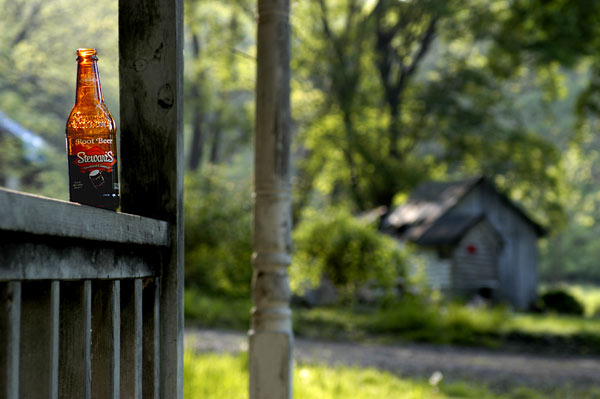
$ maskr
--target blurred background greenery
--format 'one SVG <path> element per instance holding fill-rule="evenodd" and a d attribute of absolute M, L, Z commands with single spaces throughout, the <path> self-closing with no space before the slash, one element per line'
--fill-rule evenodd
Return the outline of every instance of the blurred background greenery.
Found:
<path fill-rule="evenodd" d="M 325 317 L 332 329 L 351 335 L 398 331 L 390 315 L 358 327 L 364 310 L 356 300 L 359 288 L 369 282 L 378 285 L 381 313 L 393 308 L 389 293 L 400 284 L 415 297 L 396 309 L 431 309 L 434 321 L 421 319 L 427 329 L 438 332 L 475 323 L 406 276 L 405 265 L 410 249 L 401 250 L 358 215 L 381 205 L 390 207 L 403 201 L 417 184 L 430 179 L 454 179 L 487 174 L 499 188 L 523 205 L 551 234 L 541 242 L 541 278 L 548 290 L 563 282 L 600 283 L 600 203 L 598 117 L 600 113 L 600 48 L 599 33 L 600 3 L 585 1 L 533 0 L 319 0 L 291 2 L 292 60 L 294 261 L 290 269 L 291 284 L 297 294 L 313 289 L 324 275 L 339 291 L 339 303 L 356 307 L 356 319 L 339 312 L 299 309 L 300 330 L 309 335 Z M 250 288 L 252 153 L 254 106 L 256 4 L 249 0 L 185 0 L 184 142 L 185 146 L 186 278 L 189 320 L 219 326 L 214 309 L 234 309 L 229 321 L 222 314 L 222 325 L 246 329 Z M 45 141 L 41 147 L 0 130 L 0 185 L 62 199 L 67 199 L 67 175 L 64 145 L 64 125 L 74 99 L 76 47 L 97 47 L 105 101 L 118 123 L 117 1 L 33 0 L 0 0 L 0 116 L 13 120 Z M 492 310 L 489 321 L 469 330 L 477 337 L 484 329 L 487 342 L 495 342 L 499 331 L 513 331 L 508 309 Z M 599 297 L 592 286 L 568 286 L 563 290 L 585 303 Z M 406 311 L 408 326 L 418 322 L 419 313 Z M 583 315 L 590 320 L 598 308 L 584 305 Z M 457 333 L 456 342 L 473 340 Z M 588 326 L 575 333 L 587 334 Z"/>

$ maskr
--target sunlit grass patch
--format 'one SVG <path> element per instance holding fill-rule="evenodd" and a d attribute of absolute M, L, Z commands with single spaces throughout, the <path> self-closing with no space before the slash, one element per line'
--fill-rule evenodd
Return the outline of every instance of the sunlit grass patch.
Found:
<path fill-rule="evenodd" d="M 190 351 L 186 351 L 184 355 L 184 399 L 191 399 L 201 398 L 212 399 L 244 399 L 248 398 L 248 375 L 247 368 L 248 366 L 247 355 L 239 355 L 235 356 L 231 355 L 207 354 L 195 354 Z"/>
<path fill-rule="evenodd" d="M 403 378 L 389 372 L 383 372 L 370 368 L 312 365 L 301 364 L 295 366 L 293 380 L 294 399 L 476 399 L 600 399 L 600 388 L 570 387 L 542 390 L 519 386 L 513 387 L 505 387 L 502 392 L 490 389 L 484 385 L 464 381 L 452 382 L 445 382 L 440 374 L 438 378 L 423 379 Z M 184 356 L 184 399 L 204 398 L 209 399 L 248 399 L 248 354 L 244 353 L 239 355 L 197 354 L 187 351 Z"/>
<path fill-rule="evenodd" d="M 304 365 L 297 365 L 294 370 L 293 390 L 295 399 L 385 399 L 389 398 L 408 399 L 445 399 L 453 397 L 440 392 L 426 381 L 419 381 L 400 378 L 390 373 L 369 369 Z M 187 351 L 184 357 L 184 398 L 189 399 L 196 398 L 219 399 L 248 399 L 248 360 L 247 353 L 240 355 L 196 354 Z M 468 396 L 457 396 L 457 398 L 471 398 Z"/>
<path fill-rule="evenodd" d="M 514 331 L 525 332 L 533 334 L 546 334 L 567 336 L 577 334 L 600 334 L 600 319 L 594 319 L 563 315 L 553 314 L 523 314 L 517 314 L 508 321 L 504 327 L 504 331 Z"/>

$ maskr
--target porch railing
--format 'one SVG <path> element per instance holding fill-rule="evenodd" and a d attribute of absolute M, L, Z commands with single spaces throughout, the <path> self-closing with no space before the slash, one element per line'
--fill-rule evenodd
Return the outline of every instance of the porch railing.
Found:
<path fill-rule="evenodd" d="M 159 391 L 160 339 L 159 333 L 160 279 L 162 252 L 169 244 L 168 226 L 166 222 L 127 214 L 122 214 L 0 189 L 0 385 L 2 398 L 116 398 L 156 398 Z"/>
<path fill-rule="evenodd" d="M 121 214 L 66 202 L 0 189 L 0 399 L 33 398 L 133 399 L 146 398 L 183 399 L 183 267 L 182 60 L 182 0 L 119 0 L 120 152 Z"/>

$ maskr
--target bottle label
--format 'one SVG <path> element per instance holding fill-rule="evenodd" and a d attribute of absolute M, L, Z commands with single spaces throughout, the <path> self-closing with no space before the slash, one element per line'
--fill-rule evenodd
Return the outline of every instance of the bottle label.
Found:
<path fill-rule="evenodd" d="M 115 144 L 112 138 L 105 137 L 95 138 L 78 138 L 72 140 L 72 149 L 69 160 L 70 194 L 71 200 L 89 205 L 112 208 L 114 203 L 118 203 L 119 188 L 118 186 Z"/>

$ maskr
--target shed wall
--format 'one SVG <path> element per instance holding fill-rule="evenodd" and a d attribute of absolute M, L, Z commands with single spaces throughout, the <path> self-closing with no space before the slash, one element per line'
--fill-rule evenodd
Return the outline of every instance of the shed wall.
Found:
<path fill-rule="evenodd" d="M 456 247 L 453 258 L 453 287 L 455 291 L 470 294 L 476 293 L 481 288 L 491 288 L 496 289 L 498 286 L 498 255 L 501 248 L 501 243 L 500 238 L 490 223 L 486 220 L 482 220 L 470 230 Z"/>
<path fill-rule="evenodd" d="M 498 258 L 498 276 L 499 282 L 498 299 L 510 301 L 517 309 L 526 309 L 534 300 L 537 294 L 537 261 L 538 257 L 536 232 L 531 225 L 502 200 L 494 190 L 486 184 L 481 184 L 476 187 L 461 200 L 449 213 L 485 214 L 491 224 L 502 237 L 504 244 Z"/>
<path fill-rule="evenodd" d="M 428 287 L 429 287 L 435 290 L 446 291 L 451 289 L 451 269 L 452 259 L 448 258 L 440 258 L 435 249 L 428 248 L 420 251 L 418 255 L 414 256 L 409 259 L 408 270 L 408 274 L 412 277 L 424 277 Z"/>

